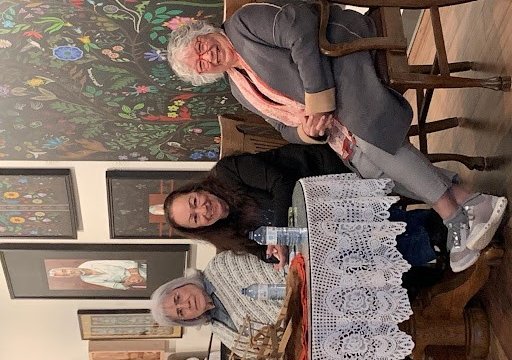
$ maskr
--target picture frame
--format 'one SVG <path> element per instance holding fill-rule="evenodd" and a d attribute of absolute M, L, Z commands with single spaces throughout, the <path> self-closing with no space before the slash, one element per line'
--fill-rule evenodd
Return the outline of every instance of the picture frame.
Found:
<path fill-rule="evenodd" d="M 208 172 L 204 171 L 143 171 L 121 170 L 111 170 L 106 172 L 108 201 L 110 237 L 114 239 L 179 238 L 167 221 L 162 213 L 157 213 L 161 207 L 167 195 L 172 191 L 192 181 L 198 181 L 207 176 Z"/>
<path fill-rule="evenodd" d="M 70 169 L 2 169 L 0 176 L 0 238 L 63 239 L 76 239 L 78 222 L 72 178 Z"/>
<path fill-rule="evenodd" d="M 100 299 L 148 299 L 154 290 L 168 281 L 183 276 L 188 257 L 189 245 L 103 244 L 61 244 L 14 243 L 10 244 L 0 244 L 0 257 L 11 298 L 69 298 Z"/>
<path fill-rule="evenodd" d="M 165 353 L 167 349 L 167 340 L 120 340 L 118 341 L 89 341 L 89 360 L 130 360 L 134 359 L 141 360 L 165 360 Z"/>
<path fill-rule="evenodd" d="M 77 312 L 81 336 L 82 340 L 103 340 L 126 339 L 160 339 L 181 338 L 183 333 L 183 328 L 180 326 L 160 326 L 152 317 L 149 309 L 115 309 L 103 310 L 78 310 Z"/>

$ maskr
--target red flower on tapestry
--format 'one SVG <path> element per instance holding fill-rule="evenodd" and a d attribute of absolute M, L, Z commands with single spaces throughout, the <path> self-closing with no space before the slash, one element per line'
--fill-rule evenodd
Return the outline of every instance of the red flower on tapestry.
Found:
<path fill-rule="evenodd" d="M 37 39 L 42 39 L 43 37 L 44 36 L 40 33 L 34 30 L 28 30 L 30 31 L 25 31 L 23 34 L 23 36 L 32 38 Z"/>

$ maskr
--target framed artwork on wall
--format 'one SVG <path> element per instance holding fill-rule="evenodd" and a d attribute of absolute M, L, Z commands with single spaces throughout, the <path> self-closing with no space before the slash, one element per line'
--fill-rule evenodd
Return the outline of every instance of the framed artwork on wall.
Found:
<path fill-rule="evenodd" d="M 165 340 L 123 340 L 119 341 L 89 341 L 89 360 L 164 360 L 165 358 L 166 345 L 167 341 Z"/>
<path fill-rule="evenodd" d="M 107 185 L 110 229 L 110 237 L 115 239 L 166 238 L 177 238 L 178 236 L 173 233 L 173 229 L 168 225 L 162 212 L 162 206 L 166 196 L 175 189 L 191 181 L 197 181 L 207 176 L 207 172 L 201 171 L 127 171 L 116 170 L 107 172 Z"/>
<path fill-rule="evenodd" d="M 2 169 L 0 173 L 0 238 L 28 238 L 77 239 L 77 215 L 70 169 Z"/>
<path fill-rule="evenodd" d="M 78 310 L 78 317 L 82 340 L 101 340 L 124 339 L 147 339 L 170 338 L 182 338 L 182 327 L 178 326 L 161 326 L 153 320 L 149 309 L 114 309 L 110 310 Z"/>
<path fill-rule="evenodd" d="M 0 256 L 11 298 L 51 298 L 124 299 L 148 299 L 154 290 L 166 282 L 183 275 L 189 249 L 189 245 L 141 245 L 89 244 L 28 244 L 0 244 Z"/>

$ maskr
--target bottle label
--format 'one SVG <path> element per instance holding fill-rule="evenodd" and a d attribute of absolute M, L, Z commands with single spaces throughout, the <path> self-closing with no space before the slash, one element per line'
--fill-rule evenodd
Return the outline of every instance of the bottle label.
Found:
<path fill-rule="evenodd" d="M 277 244 L 278 229 L 277 227 L 273 227 L 270 226 L 266 227 L 266 244 L 273 245 Z"/>
<path fill-rule="evenodd" d="M 268 295 L 269 295 L 268 291 L 268 287 L 266 286 L 260 286 L 258 289 L 258 295 L 257 299 L 262 300 L 268 300 Z"/>

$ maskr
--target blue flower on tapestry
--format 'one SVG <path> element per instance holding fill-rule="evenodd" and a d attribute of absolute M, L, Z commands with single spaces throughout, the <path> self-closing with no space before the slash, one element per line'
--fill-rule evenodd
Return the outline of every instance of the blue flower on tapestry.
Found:
<path fill-rule="evenodd" d="M 61 145 L 69 141 L 69 138 L 62 136 L 58 137 L 56 137 L 47 139 L 45 143 L 42 147 L 46 149 L 55 149 Z"/>
<path fill-rule="evenodd" d="M 15 24 L 13 21 L 9 20 L 4 20 L 2 23 L 3 27 L 6 28 L 12 28 L 16 25 Z"/>
<path fill-rule="evenodd" d="M 161 53 L 161 50 L 160 50 L 153 49 L 148 52 L 145 52 L 144 55 L 144 59 L 148 60 L 149 61 L 163 61 L 165 60 L 165 56 Z"/>
<path fill-rule="evenodd" d="M 190 156 L 190 158 L 194 160 L 198 160 L 203 158 L 203 154 L 201 152 L 195 151 L 197 152 L 193 152 Z"/>
<path fill-rule="evenodd" d="M 72 46 L 66 45 L 64 46 L 59 46 L 53 49 L 53 55 L 58 59 L 64 61 L 75 61 L 81 59 L 83 56 L 83 51 L 79 48 L 75 46 Z"/>
<path fill-rule="evenodd" d="M 212 159 L 216 159 L 217 157 L 217 153 L 214 151 L 209 151 L 206 153 L 206 157 Z"/>

